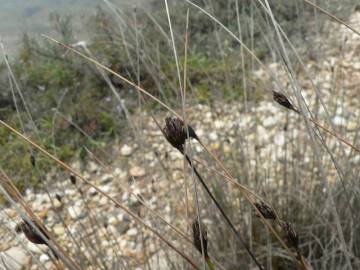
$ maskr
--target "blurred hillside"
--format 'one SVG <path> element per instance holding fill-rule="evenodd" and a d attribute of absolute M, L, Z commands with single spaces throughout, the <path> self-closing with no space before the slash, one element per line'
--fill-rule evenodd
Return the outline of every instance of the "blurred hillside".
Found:
<path fill-rule="evenodd" d="M 64 15 L 70 15 L 74 17 L 73 24 L 74 30 L 76 28 L 77 38 L 86 38 L 89 36 L 83 27 L 83 23 L 90 15 L 95 13 L 97 5 L 103 5 L 104 1 L 92 0 L 77 0 L 73 1 L 65 0 L 58 1 L 48 0 L 34 0 L 30 1 L 14 0 L 10 1 L 4 0 L 0 0 L 0 15 L 2 19 L 2 22 L 0 26 L 0 35 L 4 43 L 11 58 L 16 57 L 21 46 L 21 36 L 25 33 L 38 37 L 43 33 L 49 33 L 52 29 L 49 19 L 52 13 L 58 13 Z M 146 4 L 151 1 L 133 0 L 131 2 L 122 0 L 114 0 L 113 3 L 122 8 L 131 6 L 135 4 Z"/>

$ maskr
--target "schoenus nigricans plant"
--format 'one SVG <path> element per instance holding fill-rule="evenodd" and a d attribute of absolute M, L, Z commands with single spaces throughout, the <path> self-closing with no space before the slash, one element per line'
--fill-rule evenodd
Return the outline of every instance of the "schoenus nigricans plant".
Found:
<path fill-rule="evenodd" d="M 254 204 L 257 209 L 258 209 L 261 214 L 265 219 L 269 219 L 276 220 L 277 218 L 277 216 L 274 210 L 268 205 L 262 201 L 260 203 L 256 202 Z"/>
<path fill-rule="evenodd" d="M 280 220 L 273 208 L 261 200 L 260 202 L 255 202 L 254 204 L 257 209 L 260 213 L 264 219 L 268 219 L 272 220 L 277 221 L 281 228 L 285 234 L 285 241 L 288 248 L 294 248 L 298 256 L 297 258 L 299 261 L 304 267 L 304 269 L 307 269 L 303 260 L 303 258 L 300 252 L 299 245 L 299 240 L 298 235 L 292 224 L 289 222 Z M 259 216 L 258 213 L 257 216 Z"/>
<path fill-rule="evenodd" d="M 193 239 L 193 243 L 195 247 L 204 257 L 206 262 L 210 269 L 211 270 L 215 270 L 214 265 L 210 258 L 208 254 L 208 238 L 206 226 L 202 223 L 199 223 L 198 219 L 196 218 L 195 218 L 192 224 Z"/>
<path fill-rule="evenodd" d="M 182 119 L 177 118 L 167 117 L 165 120 L 165 127 L 163 128 L 163 132 L 165 137 L 170 144 L 177 149 L 182 153 L 184 152 L 184 147 L 186 139 L 188 138 L 189 133 L 189 137 L 198 140 L 198 136 L 196 134 L 194 130 L 191 126 L 187 125 L 187 131 L 184 123 Z"/>
<path fill-rule="evenodd" d="M 285 233 L 287 242 L 289 246 L 295 248 L 295 249 L 299 255 L 299 240 L 298 235 L 293 226 L 290 222 L 285 221 L 283 222 L 282 223 L 282 227 Z"/>
<path fill-rule="evenodd" d="M 294 227 L 291 223 L 286 221 L 282 221 L 280 224 L 285 233 L 286 241 L 288 246 L 294 248 L 297 254 L 297 258 L 299 262 L 303 267 L 305 269 L 309 269 L 304 258 L 301 253 L 299 245 L 299 237 Z"/>
<path fill-rule="evenodd" d="M 33 153 L 31 153 L 30 156 L 30 162 L 33 168 L 37 167 L 36 166 L 36 161 L 35 157 Z"/>
<path fill-rule="evenodd" d="M 61 203 L 62 203 L 62 196 L 60 194 L 56 193 L 55 196 L 57 200 Z"/>
<path fill-rule="evenodd" d="M 173 118 L 167 117 L 165 120 L 165 126 L 162 130 L 165 137 L 171 145 L 180 151 L 185 157 L 189 165 L 190 166 L 205 190 L 220 212 L 221 214 L 235 234 L 249 255 L 260 270 L 264 269 L 260 263 L 250 249 L 243 238 L 237 230 L 216 199 L 203 179 L 193 164 L 191 160 L 188 155 L 184 153 L 184 148 L 185 142 L 187 138 L 187 132 L 184 123 L 181 119 L 177 118 Z M 188 126 L 189 137 L 195 139 L 199 141 L 199 139 L 194 130 L 194 129 Z"/>
<path fill-rule="evenodd" d="M 72 184 L 76 186 L 76 179 L 75 175 L 71 174 L 70 175 L 70 180 Z"/>
<path fill-rule="evenodd" d="M 187 154 L 185 154 L 185 158 L 195 174 L 207 193 L 218 209 L 225 220 L 229 226 L 233 231 L 237 237 L 238 239 L 246 250 L 249 255 L 260 270 L 263 270 L 264 268 L 256 258 L 255 256 L 250 249 L 241 235 L 237 230 L 218 202 L 201 176 L 191 161 L 191 160 Z"/>
<path fill-rule="evenodd" d="M 59 258 L 58 257 L 56 253 L 46 242 L 42 237 L 33 227 L 28 221 L 24 220 L 20 223 L 16 225 L 15 230 L 17 233 L 24 233 L 24 234 L 29 241 L 35 244 L 40 244 L 47 245 L 54 255 L 57 260 Z M 37 224 L 33 219 L 32 222 L 36 227 L 43 235 L 48 240 L 50 239 L 49 235 L 39 226 Z"/>
<path fill-rule="evenodd" d="M 286 108 L 294 111 L 299 114 L 299 111 L 292 105 L 287 97 L 283 94 L 279 92 L 273 90 L 273 98 L 277 103 Z"/>
<path fill-rule="evenodd" d="M 81 187 L 77 187 L 76 184 L 77 180 L 76 182 L 76 176 L 72 174 L 70 174 L 70 180 L 72 184 L 73 185 L 75 186 L 80 194 L 83 195 L 83 191 L 82 191 Z"/>
<path fill-rule="evenodd" d="M 206 259 L 208 256 L 208 245 L 207 230 L 204 224 L 199 224 L 198 220 L 195 218 L 192 224 L 193 238 L 193 243 L 195 247 L 202 255 L 203 252 Z"/>

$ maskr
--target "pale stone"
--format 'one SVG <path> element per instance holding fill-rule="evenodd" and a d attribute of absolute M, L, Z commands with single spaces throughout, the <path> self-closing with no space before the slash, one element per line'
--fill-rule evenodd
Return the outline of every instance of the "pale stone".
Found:
<path fill-rule="evenodd" d="M 108 223 L 112 225 L 117 225 L 119 222 L 120 221 L 116 218 L 118 217 L 112 216 L 108 219 Z"/>
<path fill-rule="evenodd" d="M 47 254 L 43 254 L 39 257 L 39 261 L 43 263 L 49 261 L 50 259 L 48 255 Z"/>
<path fill-rule="evenodd" d="M 345 118 L 344 118 L 340 116 L 335 116 L 333 120 L 334 125 L 341 126 L 345 125 L 346 121 Z"/>
<path fill-rule="evenodd" d="M 111 174 L 104 174 L 101 178 L 101 180 L 100 178 L 101 183 L 107 183 L 112 181 L 113 177 L 113 175 Z"/>
<path fill-rule="evenodd" d="M 98 170 L 99 169 L 97 164 L 91 161 L 90 161 L 88 165 L 88 170 L 92 173 L 96 173 Z"/>
<path fill-rule="evenodd" d="M 59 236 L 61 236 L 65 234 L 65 231 L 64 227 L 60 225 L 56 225 L 53 230 L 54 230 L 54 233 Z"/>
<path fill-rule="evenodd" d="M 219 140 L 218 139 L 218 134 L 217 136 L 216 132 L 211 132 L 209 135 L 209 139 L 213 141 Z"/>
<path fill-rule="evenodd" d="M 141 177 L 145 175 L 146 173 L 144 168 L 143 167 L 135 166 L 131 168 L 130 171 L 130 175 L 134 177 Z"/>
<path fill-rule="evenodd" d="M 285 136 L 282 134 L 278 134 L 274 137 L 274 141 L 277 146 L 283 146 L 285 142 Z"/>
<path fill-rule="evenodd" d="M 41 248 L 42 245 L 38 245 L 34 244 L 31 242 L 30 243 L 28 240 L 26 245 L 29 250 L 34 253 L 39 254 L 43 253 L 43 250 Z"/>
<path fill-rule="evenodd" d="M 130 146 L 126 144 L 122 146 L 120 150 L 120 154 L 123 156 L 130 156 L 133 152 L 132 146 L 131 148 Z"/>
<path fill-rule="evenodd" d="M 277 123 L 277 119 L 275 117 L 271 116 L 270 116 L 266 118 L 265 119 L 263 122 L 263 126 L 266 128 L 270 128 L 276 125 Z"/>
<path fill-rule="evenodd" d="M 108 204 L 108 200 L 107 197 L 103 196 L 102 196 L 99 201 L 99 203 L 98 201 L 99 205 L 104 205 Z"/>
<path fill-rule="evenodd" d="M 138 234 L 138 230 L 136 228 L 132 228 L 130 229 L 125 233 L 129 236 L 136 236 Z"/>
<path fill-rule="evenodd" d="M 214 125 L 215 128 L 217 129 L 221 129 L 225 127 L 225 122 L 220 120 L 215 120 Z"/>
<path fill-rule="evenodd" d="M 69 206 L 68 212 L 69 214 L 72 219 L 78 219 L 78 217 L 80 217 L 83 213 L 82 214 L 83 210 L 83 207 L 80 205 L 75 205 L 70 207 Z"/>
<path fill-rule="evenodd" d="M 102 187 L 101 185 L 101 190 L 106 193 L 109 193 L 111 190 L 112 189 L 110 185 L 103 185 Z"/>
<path fill-rule="evenodd" d="M 53 201 L 54 207 L 56 208 L 60 208 L 62 205 L 62 203 L 58 200 L 57 199 Z"/>
<path fill-rule="evenodd" d="M 112 173 L 116 176 L 118 176 L 124 172 L 119 168 L 115 168 L 114 172 Z"/>
<path fill-rule="evenodd" d="M 356 62 L 353 64 L 353 68 L 357 70 L 360 70 L 360 62 Z"/>
<path fill-rule="evenodd" d="M 355 122 L 349 122 L 347 125 L 347 130 L 350 131 L 355 131 L 360 125 L 359 125 Z"/>
<path fill-rule="evenodd" d="M 18 270 L 24 269 L 26 267 L 27 261 L 27 254 L 25 250 L 19 247 L 13 247 L 3 252 L 0 252 L 0 262 L 1 260 L 0 268 L 1 270 L 4 266 L 4 269 Z"/>

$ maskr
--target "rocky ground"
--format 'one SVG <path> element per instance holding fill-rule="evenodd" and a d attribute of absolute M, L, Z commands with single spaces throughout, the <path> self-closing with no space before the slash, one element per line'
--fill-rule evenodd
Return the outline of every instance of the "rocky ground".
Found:
<path fill-rule="evenodd" d="M 249 112 L 244 112 L 241 104 L 231 103 L 217 103 L 212 106 L 196 105 L 188 108 L 187 119 L 195 129 L 198 135 L 220 159 L 224 161 L 236 176 L 243 176 L 245 169 L 248 173 L 247 179 L 252 178 L 258 172 L 256 168 L 261 164 L 260 174 L 267 174 L 266 183 L 241 181 L 252 188 L 263 190 L 271 184 L 283 185 L 277 181 L 278 172 L 285 163 L 295 163 L 306 172 L 306 168 L 312 166 L 312 148 L 305 122 L 302 117 L 279 106 L 273 100 L 269 88 L 261 101 L 251 104 Z M 143 269 L 142 265 L 149 259 L 153 265 L 165 264 L 157 260 L 165 255 L 157 256 L 162 246 L 157 239 L 122 210 L 114 206 L 107 198 L 100 195 L 77 179 L 76 186 L 71 182 L 68 175 L 49 175 L 57 180 L 37 191 L 28 191 L 24 197 L 61 244 L 68 249 L 70 254 L 80 260 L 80 253 L 84 252 L 93 266 L 86 269 L 99 269 L 93 265 L 105 263 L 114 267 L 113 262 L 124 260 L 134 269 Z M 181 155 L 168 144 L 149 115 L 142 113 L 133 122 L 141 124 L 139 133 L 129 135 L 121 144 L 114 146 L 116 157 L 110 164 L 102 166 L 94 160 L 84 168 L 76 161 L 71 166 L 104 191 L 114 197 L 153 226 L 164 233 L 169 230 L 157 218 L 151 217 L 149 210 L 142 206 L 133 194 L 140 196 L 145 200 L 150 209 L 156 210 L 166 220 L 187 232 L 186 219 L 185 180 L 191 178 L 188 170 L 184 179 L 184 161 Z M 337 29 L 329 40 L 341 40 L 341 46 L 331 46 L 330 41 L 321 60 L 306 62 L 306 70 L 319 90 L 319 94 L 328 108 L 334 131 L 359 147 L 359 141 L 353 139 L 359 130 L 360 104 L 360 37 L 346 29 L 331 23 L 331 29 Z M 14 228 L 20 218 L 15 208 L 9 207 L 1 209 L 0 246 L 0 255 L 5 261 L 9 269 L 56 269 L 47 253 L 14 232 Z M 325 112 L 320 106 L 312 84 L 304 72 L 299 69 L 297 77 L 310 110 L 321 123 L 330 128 Z M 354 155 L 350 149 L 332 138 L 328 136 L 327 143 L 332 152 L 358 166 L 360 162 L 359 155 Z M 278 63 L 268 65 L 288 92 L 292 93 L 287 83 L 288 75 Z M 192 142 L 193 154 L 211 165 L 209 157 L 198 143 Z M 354 28 L 360 29 L 360 13 L 355 13 L 349 21 Z M 328 181 L 336 181 L 336 171 L 328 160 Z M 254 74 L 269 86 L 270 79 L 262 69 Z M 189 192 L 190 216 L 193 212 L 194 200 L 193 193 Z M 301 187 L 309 189 L 318 184 L 315 180 L 311 185 L 300 182 Z M 156 115 L 161 124 L 165 115 Z M 103 257 L 92 261 L 100 251 Z M 203 169 L 205 175 L 212 176 L 215 172 L 207 172 Z M 238 163 L 245 164 L 243 169 L 238 169 Z M 6 269 L 0 262 L 0 269 Z M 211 225 L 211 220 L 204 221 Z M 295 103 L 295 98 L 290 96 Z"/>

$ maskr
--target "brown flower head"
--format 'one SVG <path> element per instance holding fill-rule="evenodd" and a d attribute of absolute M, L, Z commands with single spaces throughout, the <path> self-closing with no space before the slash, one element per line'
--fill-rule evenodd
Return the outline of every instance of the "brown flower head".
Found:
<path fill-rule="evenodd" d="M 285 221 L 285 222 L 282 223 L 282 227 L 286 235 L 286 239 L 289 245 L 289 246 L 294 247 L 297 251 L 298 249 L 299 241 L 297 233 L 294 228 L 290 222 Z"/>
<path fill-rule="evenodd" d="M 36 231 L 31 225 L 30 223 L 25 220 L 22 220 L 24 221 L 20 223 L 15 227 L 15 231 L 18 233 L 24 233 L 24 234 L 29 241 L 35 244 L 45 244 L 46 246 L 46 243 L 40 235 Z M 33 221 L 32 221 L 34 224 L 43 235 L 48 239 L 50 239 L 49 238 L 46 232 Z"/>
<path fill-rule="evenodd" d="M 163 132 L 167 140 L 170 144 L 181 152 L 183 153 L 186 139 L 188 138 L 187 133 L 188 131 L 190 139 L 191 138 L 193 138 L 198 140 L 198 138 L 194 130 L 191 126 L 187 125 L 187 132 L 186 130 L 184 122 L 180 119 L 176 117 L 176 118 L 167 117 L 165 120 L 165 127 L 163 128 Z"/>
<path fill-rule="evenodd" d="M 40 244 L 47 245 L 47 244 L 43 238 L 37 232 L 31 225 L 28 221 L 24 220 L 20 223 L 16 225 L 15 230 L 17 233 L 24 233 L 24 234 L 29 241 L 35 244 Z M 50 239 L 48 234 L 39 226 L 37 224 L 33 219 L 32 222 L 43 235 L 46 239 Z M 56 259 L 59 259 L 55 251 L 49 246 L 50 249 L 54 255 Z"/>
<path fill-rule="evenodd" d="M 277 219 L 277 217 L 275 211 L 268 205 L 262 201 L 259 203 L 255 202 L 254 204 L 261 214 L 265 219 L 273 219 L 273 220 Z"/>
<path fill-rule="evenodd" d="M 55 196 L 57 200 L 61 203 L 62 201 L 62 196 L 60 194 L 56 193 Z"/>
<path fill-rule="evenodd" d="M 71 174 L 70 176 L 70 180 L 73 185 L 76 185 L 76 179 L 75 175 Z"/>
<path fill-rule="evenodd" d="M 286 108 L 294 111 L 298 113 L 299 113 L 297 109 L 292 105 L 287 97 L 283 94 L 279 92 L 273 91 L 273 98 L 277 103 Z"/>
<path fill-rule="evenodd" d="M 201 223 L 201 225 L 199 225 L 199 223 L 197 219 L 195 219 L 192 225 L 193 235 L 193 241 L 194 245 L 199 252 L 202 253 L 202 246 L 203 246 L 204 257 L 208 257 L 208 249 L 207 251 L 208 244 L 207 231 L 205 225 Z"/>
<path fill-rule="evenodd" d="M 30 162 L 33 168 L 34 167 L 35 169 L 36 164 L 36 160 L 34 155 L 31 153 L 30 156 Z"/>

